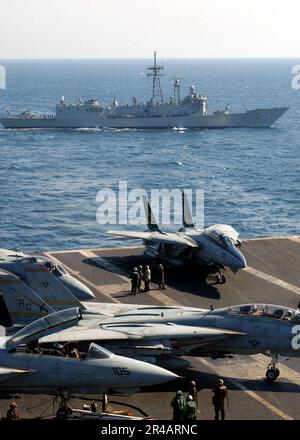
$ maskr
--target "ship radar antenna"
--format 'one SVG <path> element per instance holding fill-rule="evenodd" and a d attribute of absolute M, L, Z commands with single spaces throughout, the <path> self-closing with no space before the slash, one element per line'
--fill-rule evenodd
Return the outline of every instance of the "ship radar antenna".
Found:
<path fill-rule="evenodd" d="M 174 86 L 174 91 L 173 93 L 175 101 L 179 104 L 181 100 L 180 93 L 181 82 L 183 78 L 179 77 L 174 77 L 174 83 L 173 88 Z"/>
<path fill-rule="evenodd" d="M 163 74 L 159 72 L 164 69 L 164 65 L 162 64 L 157 64 L 157 60 L 156 56 L 157 52 L 155 50 L 154 55 L 154 65 L 150 67 L 148 67 L 149 72 L 150 71 L 147 75 L 147 76 L 152 77 L 152 96 L 151 101 L 154 102 L 156 98 L 157 99 L 164 103 L 164 102 L 161 85 L 160 81 L 160 77 L 164 75 Z"/>

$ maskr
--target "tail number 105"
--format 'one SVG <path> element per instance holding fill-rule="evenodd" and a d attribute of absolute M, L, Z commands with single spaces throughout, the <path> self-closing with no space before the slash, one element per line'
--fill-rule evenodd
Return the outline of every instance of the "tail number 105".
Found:
<path fill-rule="evenodd" d="M 129 375 L 131 374 L 129 370 L 127 369 L 129 368 L 124 367 L 120 368 L 122 367 L 113 367 L 112 369 L 115 375 L 120 375 L 118 376 L 125 375 Z"/>

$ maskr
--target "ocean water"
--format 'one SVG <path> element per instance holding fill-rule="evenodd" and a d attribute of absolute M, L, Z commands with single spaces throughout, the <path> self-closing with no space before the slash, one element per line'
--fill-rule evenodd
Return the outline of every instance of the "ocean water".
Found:
<path fill-rule="evenodd" d="M 176 76 L 182 77 L 182 95 L 186 94 L 190 85 L 194 84 L 199 92 L 208 94 L 208 111 L 223 109 L 228 102 L 232 112 L 260 107 L 289 106 L 290 110 L 270 129 L 245 129 L 199 130 L 180 132 L 169 130 L 10 130 L 0 129 L 0 247 L 21 249 L 26 251 L 57 250 L 118 245 L 121 241 L 108 239 L 104 232 L 111 227 L 100 226 L 96 221 L 96 193 L 105 187 L 116 188 L 120 180 L 128 181 L 128 188 L 169 188 L 203 188 L 205 195 L 205 224 L 228 223 L 235 227 L 243 237 L 299 234 L 300 196 L 300 92 L 291 88 L 291 67 L 300 60 L 171 60 L 165 60 L 165 74 L 162 80 L 165 97 L 172 95 L 172 79 Z M 3 61 L 7 76 L 7 88 L 0 91 L 0 114 L 7 109 L 14 111 L 32 110 L 51 112 L 62 94 L 68 102 L 75 102 L 80 98 L 99 98 L 103 104 L 109 105 L 115 96 L 120 104 L 127 104 L 134 95 L 141 101 L 150 98 L 151 85 L 145 71 L 151 60 Z"/>

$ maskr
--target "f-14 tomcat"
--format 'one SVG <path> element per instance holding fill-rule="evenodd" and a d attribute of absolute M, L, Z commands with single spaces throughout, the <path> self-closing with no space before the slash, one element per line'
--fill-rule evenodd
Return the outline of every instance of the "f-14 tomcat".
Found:
<path fill-rule="evenodd" d="M 57 394 L 70 393 L 88 394 L 114 392 L 132 393 L 138 390 L 140 386 L 159 384 L 177 379 L 176 375 L 155 365 L 116 355 L 93 343 L 89 347 L 84 357 L 80 359 L 43 354 L 41 349 L 39 354 L 28 353 L 20 350 L 20 346 L 36 341 L 44 335 L 50 334 L 77 323 L 81 316 L 80 309 L 71 309 L 55 312 L 48 308 L 52 313 L 31 323 L 10 337 L 1 338 L 0 357 L 0 395 L 8 395 L 18 393 L 24 394 L 45 393 L 53 393 Z"/>
<path fill-rule="evenodd" d="M 224 357 L 234 354 L 248 355 L 262 353 L 271 356 L 266 375 L 270 383 L 280 375 L 277 367 L 278 355 L 299 356 L 300 338 L 295 332 L 300 323 L 300 311 L 278 305 L 262 304 L 245 304 L 213 310 L 188 307 L 170 307 L 128 304 L 98 303 L 78 303 L 83 316 L 80 323 L 70 328 L 40 339 L 40 343 L 47 346 L 58 342 L 73 341 L 83 350 L 93 341 L 116 353 L 156 364 L 168 369 L 187 366 L 188 362 L 180 357 L 185 356 L 201 356 Z M 70 305 L 67 304 L 70 293 L 66 290 L 64 296 L 58 305 L 52 296 L 53 309 L 45 303 L 45 299 L 29 289 L 25 284 L 11 274 L 1 275 L 1 291 L 14 324 L 22 325 L 56 310 L 74 307 L 74 298 L 69 298 Z"/>
<path fill-rule="evenodd" d="M 234 273 L 246 267 L 246 261 L 244 256 L 238 248 L 241 244 L 238 233 L 232 226 L 224 224 L 216 224 L 208 227 L 203 230 L 197 229 L 194 224 L 186 195 L 183 191 L 182 195 L 183 201 L 183 214 L 182 216 L 183 228 L 176 232 L 166 232 L 161 230 L 158 226 L 156 222 L 147 199 L 143 199 L 146 216 L 148 220 L 148 231 L 125 231 L 109 230 L 106 234 L 135 239 L 142 239 L 145 246 L 145 254 L 163 261 L 171 265 L 178 266 L 197 264 L 207 266 L 213 273 L 217 272 L 217 282 L 224 283 L 225 279 L 223 272 L 224 267 L 229 267 Z"/>

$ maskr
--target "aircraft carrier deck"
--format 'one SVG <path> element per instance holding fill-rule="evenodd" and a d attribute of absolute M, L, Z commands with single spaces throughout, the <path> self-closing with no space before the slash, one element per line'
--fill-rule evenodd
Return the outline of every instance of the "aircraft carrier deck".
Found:
<path fill-rule="evenodd" d="M 236 304 L 256 302 L 278 304 L 296 308 L 300 298 L 300 237 L 272 238 L 252 239 L 245 242 L 242 249 L 247 259 L 248 267 L 237 274 L 226 271 L 227 284 L 206 286 L 203 275 L 187 271 L 167 269 L 165 274 L 167 291 L 158 290 L 154 277 L 150 293 L 142 293 L 136 296 L 129 296 L 130 281 L 128 277 L 133 267 L 146 262 L 142 247 L 103 248 L 54 252 L 44 253 L 61 263 L 76 277 L 85 283 L 95 294 L 95 301 L 163 305 L 189 306 L 209 308 L 211 303 L 215 308 Z M 211 402 L 211 390 L 215 385 L 218 375 L 224 378 L 229 390 L 229 407 L 227 411 L 227 419 L 272 419 L 300 419 L 300 352 L 299 359 L 291 359 L 281 358 L 282 362 L 279 366 L 281 373 L 277 381 L 269 385 L 264 378 L 269 358 L 263 355 L 245 357 L 235 356 L 231 359 L 192 358 L 192 367 L 180 373 L 196 381 L 199 389 L 198 398 L 200 412 L 197 419 L 212 419 L 214 414 Z M 169 405 L 177 386 L 184 390 L 185 381 L 180 384 L 172 384 L 157 388 L 143 389 L 142 392 L 130 397 L 111 398 L 131 404 L 141 408 L 156 419 L 171 419 L 172 413 Z M 41 413 L 45 410 L 44 417 L 51 413 L 51 408 L 46 409 L 52 398 L 48 396 L 27 396 L 18 400 L 21 417 L 30 418 Z M 1 404 L 3 416 L 9 403 L 3 399 Z M 80 408 L 84 402 L 74 401 L 74 407 Z"/>

